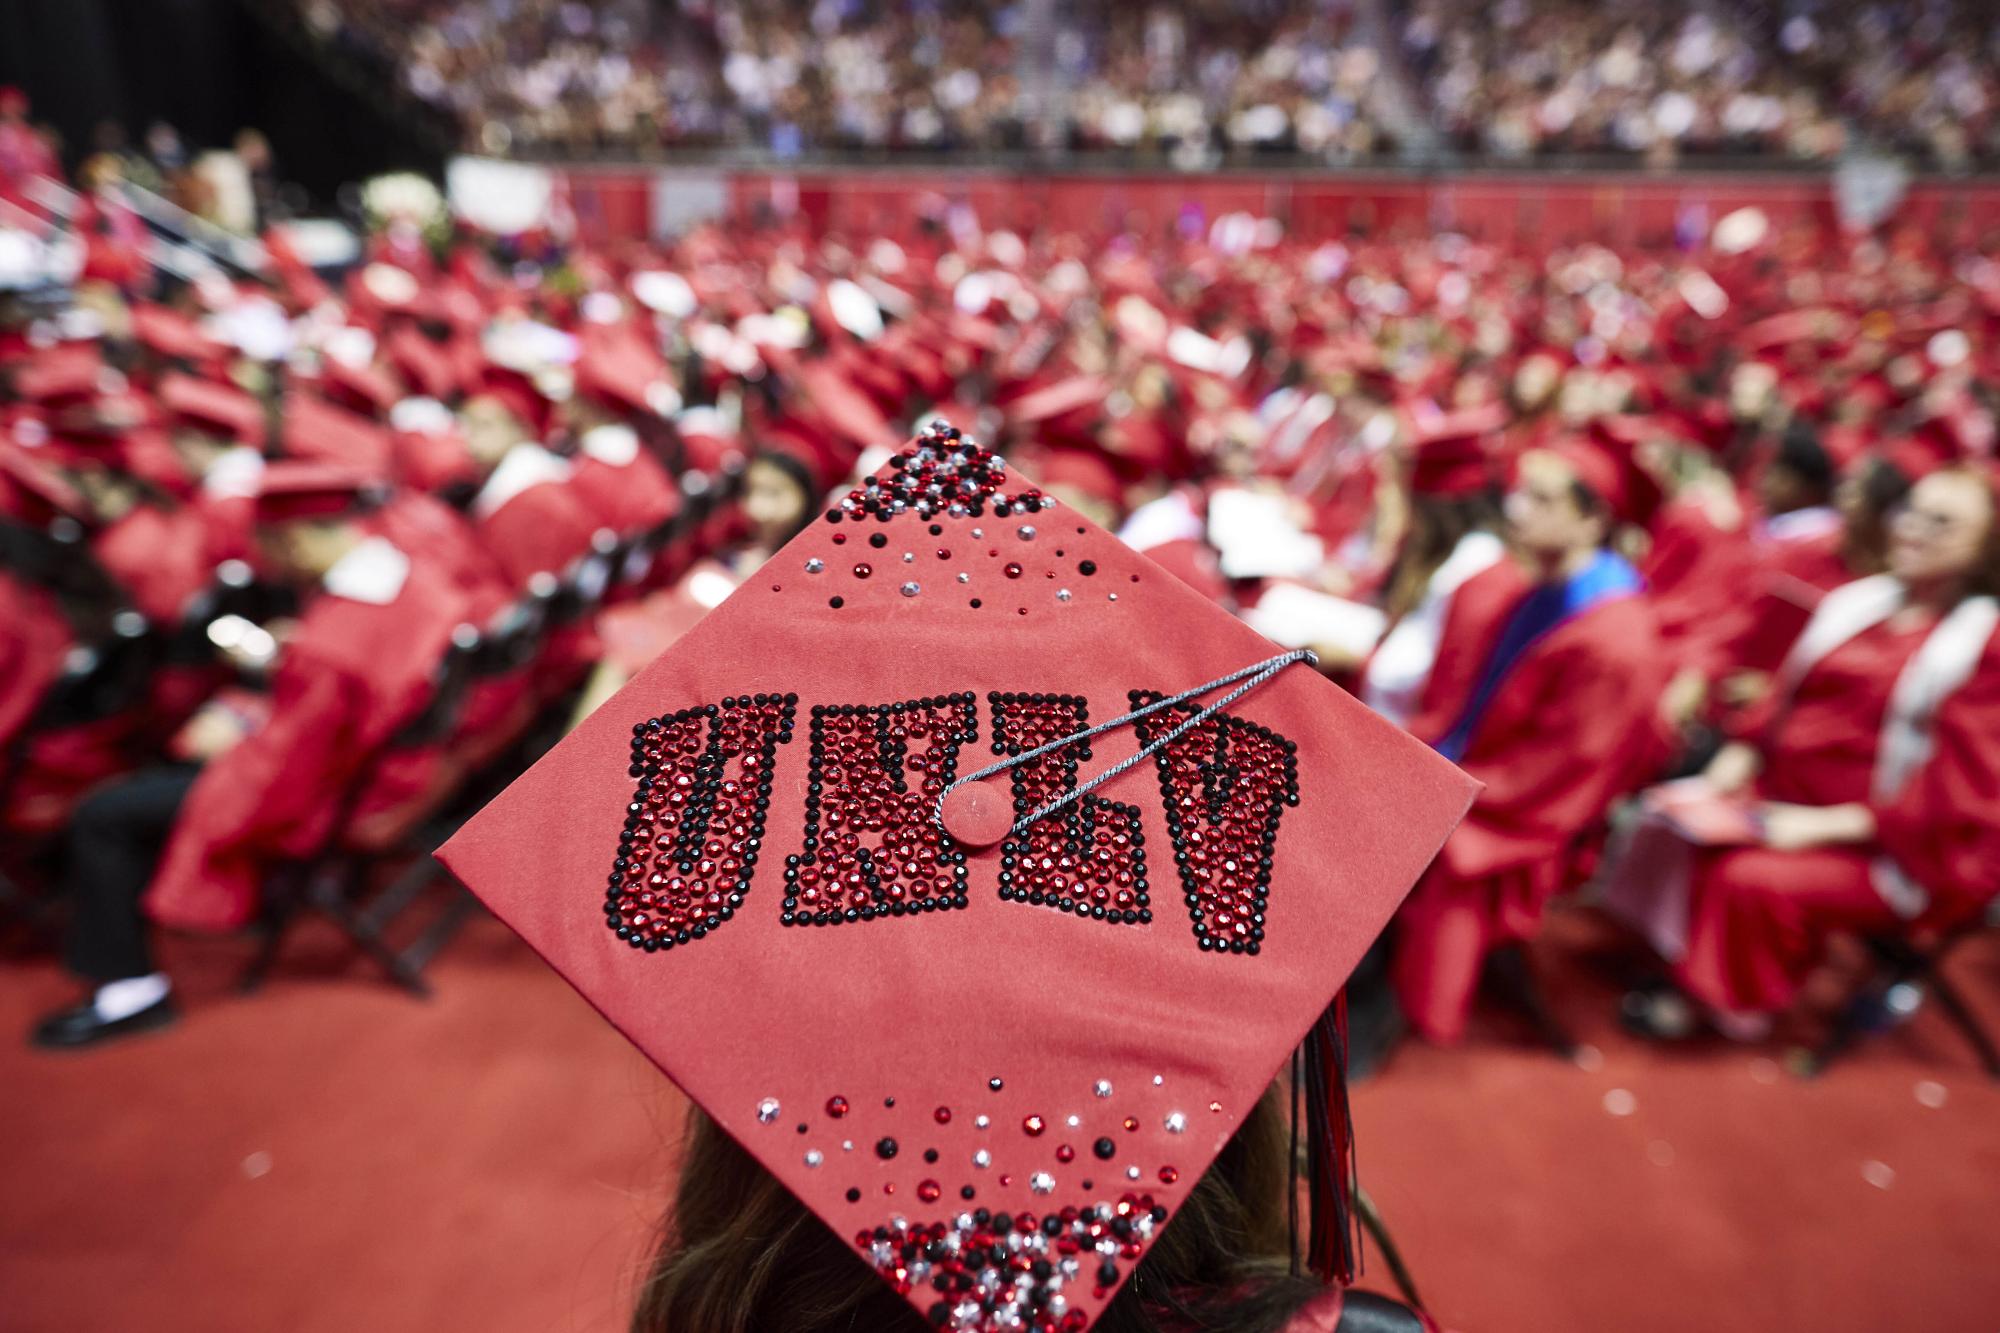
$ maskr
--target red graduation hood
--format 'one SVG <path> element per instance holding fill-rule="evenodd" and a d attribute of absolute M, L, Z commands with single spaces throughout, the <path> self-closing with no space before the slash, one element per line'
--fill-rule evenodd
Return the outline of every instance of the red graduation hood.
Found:
<path fill-rule="evenodd" d="M 1469 804 L 1471 780 L 1299 663 L 1067 807 L 998 842 L 1010 808 L 1032 809 L 1195 716 L 1186 704 L 954 792 L 948 836 L 933 816 L 946 783 L 1038 743 L 1272 658 L 1275 646 L 1076 514 L 1026 486 L 984 449 L 934 426 L 836 511 L 802 533 L 451 840 L 441 858 L 599 1010 L 917 1308 L 964 1328 L 1087 1329 L 1308 1032 Z M 961 804 L 1000 812 L 976 840 Z M 983 1258 L 996 1243 L 1011 1257 L 1004 1283 Z"/>

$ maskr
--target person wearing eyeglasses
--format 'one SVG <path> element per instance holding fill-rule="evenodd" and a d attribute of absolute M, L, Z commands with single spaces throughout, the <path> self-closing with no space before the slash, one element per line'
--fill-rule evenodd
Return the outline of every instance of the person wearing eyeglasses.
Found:
<path fill-rule="evenodd" d="M 1642 797 L 1650 811 L 1607 867 L 1607 908 L 1642 931 L 1672 967 L 1672 979 L 1625 997 L 1626 1024 L 1649 1037 L 1678 1038 L 1709 1027 L 1740 1039 L 1757 1039 L 1792 1001 L 1835 931 L 1881 934 L 1969 919 L 2000 886 L 2000 548 L 1994 476 L 1963 464 L 1920 479 L 1888 522 L 1887 572 L 1840 586 L 1824 598 L 1781 667 L 1769 699 L 1696 779 Z"/>

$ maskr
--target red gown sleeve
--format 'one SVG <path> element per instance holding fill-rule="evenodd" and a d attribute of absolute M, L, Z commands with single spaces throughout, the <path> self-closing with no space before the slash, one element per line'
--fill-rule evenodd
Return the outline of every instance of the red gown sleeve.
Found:
<path fill-rule="evenodd" d="M 1896 800 L 1875 806 L 1878 843 L 1907 875 L 1929 892 L 1933 918 L 1962 921 L 2000 890 L 2000 648 L 1990 647 L 1978 674 L 1943 703 L 1934 724 L 1932 755 Z"/>

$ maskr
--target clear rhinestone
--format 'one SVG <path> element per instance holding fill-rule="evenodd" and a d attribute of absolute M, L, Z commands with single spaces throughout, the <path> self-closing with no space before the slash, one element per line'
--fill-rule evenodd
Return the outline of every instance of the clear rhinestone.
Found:
<path fill-rule="evenodd" d="M 1168 1132 L 1176 1134 L 1183 1133 L 1186 1127 L 1187 1119 L 1184 1113 L 1177 1111 L 1169 1113 L 1165 1118 L 1164 1127 Z"/>
<path fill-rule="evenodd" d="M 756 1114 L 760 1123 L 769 1124 L 776 1121 L 780 1113 L 781 1107 L 777 1099 L 767 1097 L 759 1102 L 756 1109 Z"/>
<path fill-rule="evenodd" d="M 1102 1100 L 1111 1097 L 1113 1093 L 1113 1085 L 1108 1079 L 1098 1079 L 1093 1086 L 1094 1095 Z"/>
<path fill-rule="evenodd" d="M 1126 1171 L 1128 1179 L 1137 1181 L 1136 1180 L 1140 1179 L 1142 1173 L 1138 1166 L 1134 1165 L 1128 1167 Z"/>
<path fill-rule="evenodd" d="M 1021 525 L 1018 530 L 1018 534 L 1021 540 L 1026 541 L 1030 541 L 1034 539 L 1036 535 L 1036 529 L 1031 525 Z"/>
<path fill-rule="evenodd" d="M 971 530 L 971 536 L 975 539 L 983 539 L 984 535 L 982 528 L 976 527 Z"/>
<path fill-rule="evenodd" d="M 1080 1126 L 1080 1117 L 1075 1115 L 1071 1115 L 1066 1118 L 1066 1125 L 1070 1128 L 1076 1128 Z"/>
<path fill-rule="evenodd" d="M 1163 1076 L 1155 1074 L 1152 1080 L 1153 1086 L 1158 1087 L 1163 1086 L 1164 1082 Z"/>
<path fill-rule="evenodd" d="M 1109 601 L 1114 602 L 1118 601 L 1118 594 L 1114 593 L 1107 594 Z"/>
<path fill-rule="evenodd" d="M 981 1170 L 989 1168 L 991 1164 L 991 1155 L 989 1151 L 983 1148 L 975 1151 L 973 1155 L 973 1164 Z"/>
<path fill-rule="evenodd" d="M 905 552 L 902 557 L 903 563 L 913 563 L 915 559 L 914 552 Z"/>
<path fill-rule="evenodd" d="M 920 584 L 914 581 L 907 581 L 900 586 L 900 593 L 906 597 L 916 597 L 921 591 Z"/>
<path fill-rule="evenodd" d="M 990 1123 L 990 1118 L 986 1115 L 982 1114 L 975 1117 L 975 1127 L 983 1130 L 989 1127 Z"/>
<path fill-rule="evenodd" d="M 807 560 L 804 567 L 807 573 L 816 574 L 824 570 L 824 562 L 820 558 L 815 557 Z"/>
<path fill-rule="evenodd" d="M 1055 1185 L 1055 1180 L 1051 1174 L 1044 1172 L 1037 1172 L 1032 1175 L 1029 1182 L 1030 1188 L 1033 1193 L 1044 1195 L 1051 1193 Z"/>
<path fill-rule="evenodd" d="M 823 1154 L 817 1149 L 806 1151 L 804 1158 L 805 1165 L 810 1168 L 816 1168 L 823 1163 Z"/>
<path fill-rule="evenodd" d="M 970 582 L 970 577 L 969 573 L 961 572 L 956 575 L 957 582 L 961 584 L 966 584 Z"/>
<path fill-rule="evenodd" d="M 1071 591 L 1067 589 L 1060 589 L 1056 594 L 1058 601 L 1067 603 L 1071 600 L 1073 595 Z"/>

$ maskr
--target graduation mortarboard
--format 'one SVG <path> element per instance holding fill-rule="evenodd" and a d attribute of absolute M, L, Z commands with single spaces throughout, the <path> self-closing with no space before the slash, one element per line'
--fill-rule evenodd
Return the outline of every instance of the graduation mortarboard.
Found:
<path fill-rule="evenodd" d="M 1496 403 L 1435 416 L 1418 423 L 1411 435 L 1411 489 L 1415 494 L 1446 498 L 1474 495 L 1490 490 L 1497 482 L 1496 462 L 1488 441 L 1507 425 L 1510 413 L 1504 405 Z"/>
<path fill-rule="evenodd" d="M 203 431 L 257 447 L 263 446 L 266 432 L 265 412 L 258 400 L 234 385 L 173 373 L 161 377 L 156 392 L 160 404 L 174 421 L 190 424 Z"/>
<path fill-rule="evenodd" d="M 1345 1142 L 1332 1005 L 1345 978 L 1470 803 L 1471 781 L 1318 674 L 1064 506 L 1042 495 L 954 429 L 934 426 L 799 536 L 463 829 L 439 854 L 447 865 L 916 1310 L 963 1330 L 1084 1331 L 1095 1321 L 1302 1041 L 1320 1062 L 1301 1087 L 1313 1107 L 1313 1265 L 1323 1275 L 1349 1267 L 1338 1208 Z M 1148 714 L 1088 739 L 1076 733 L 1154 704 Z"/>
<path fill-rule="evenodd" d="M 381 496 L 384 486 L 381 474 L 342 463 L 288 459 L 268 464 L 259 474 L 255 499 L 255 513 L 259 523 L 277 523 L 338 516 L 360 508 Z"/>

